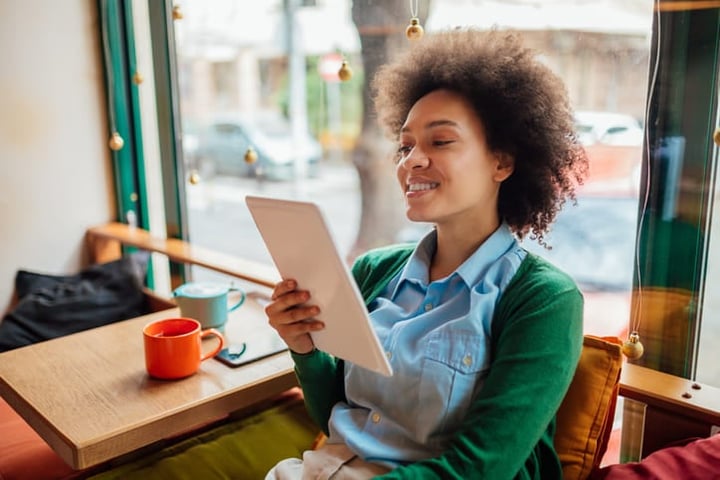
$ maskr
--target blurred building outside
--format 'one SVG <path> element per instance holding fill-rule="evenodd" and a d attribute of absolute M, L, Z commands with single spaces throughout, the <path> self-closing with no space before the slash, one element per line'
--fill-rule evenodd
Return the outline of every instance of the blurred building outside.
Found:
<path fill-rule="evenodd" d="M 337 62 L 337 56 L 348 58 L 356 76 L 362 76 L 358 34 L 350 16 L 351 2 L 347 0 L 304 2 L 293 0 L 257 2 L 249 1 L 216 0 L 208 1 L 187 1 L 183 4 L 184 18 L 176 26 L 184 134 L 192 137 L 218 114 L 281 110 L 288 116 L 292 107 L 286 104 L 289 88 L 304 107 L 300 108 L 302 119 L 290 118 L 293 123 L 309 130 L 322 142 L 328 159 L 341 160 L 352 147 L 359 128 L 358 88 L 346 88 L 328 75 L 327 64 Z M 644 116 L 651 19 L 650 3 L 645 1 L 570 2 L 566 1 L 532 2 L 528 1 L 500 2 L 473 0 L 434 0 L 425 27 L 426 31 L 469 25 L 485 29 L 496 27 L 516 29 L 566 83 L 575 109 L 627 113 L 642 122 Z M 590 145 L 591 155 L 606 159 L 606 148 L 595 153 Z M 291 75 L 290 67 L 302 69 L 303 75 Z M 303 84 L 294 89 L 287 81 Z M 295 40 L 289 41 L 288 30 Z"/>

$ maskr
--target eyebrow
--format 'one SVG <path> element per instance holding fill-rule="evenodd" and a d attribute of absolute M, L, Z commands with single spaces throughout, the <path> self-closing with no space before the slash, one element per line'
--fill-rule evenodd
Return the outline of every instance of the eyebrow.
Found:
<path fill-rule="evenodd" d="M 455 122 L 451 120 L 441 119 L 443 120 L 436 120 L 429 123 L 423 128 L 429 129 L 441 126 L 449 126 L 458 127 L 459 125 Z M 407 127 L 402 127 L 400 132 L 408 132 L 410 129 Z"/>

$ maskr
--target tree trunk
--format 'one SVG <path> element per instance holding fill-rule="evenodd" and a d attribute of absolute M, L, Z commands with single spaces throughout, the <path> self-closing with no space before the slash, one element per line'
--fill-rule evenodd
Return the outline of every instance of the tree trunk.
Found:
<path fill-rule="evenodd" d="M 363 88 L 363 114 L 361 130 L 357 144 L 352 153 L 352 161 L 358 172 L 361 194 L 361 215 L 358 235 L 349 256 L 350 260 L 367 249 L 396 242 L 400 231 L 408 222 L 404 214 L 404 202 L 395 177 L 392 157 L 395 144 L 383 135 L 376 121 L 370 93 L 370 84 L 380 66 L 386 63 L 408 45 L 405 30 L 411 18 L 408 0 L 353 0 L 352 17 L 359 33 L 365 82 Z M 430 0 L 419 0 L 419 17 L 422 24 L 426 18 Z"/>

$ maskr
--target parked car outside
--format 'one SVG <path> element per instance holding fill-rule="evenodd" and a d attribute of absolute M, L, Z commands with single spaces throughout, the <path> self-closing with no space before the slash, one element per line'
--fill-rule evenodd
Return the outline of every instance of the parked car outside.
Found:
<path fill-rule="evenodd" d="M 582 189 L 583 194 L 617 197 L 637 197 L 640 180 L 644 131 L 640 123 L 633 116 L 621 113 L 598 111 L 577 111 L 575 117 L 578 136 L 586 151 L 590 162 L 589 175 Z"/>
<path fill-rule="evenodd" d="M 260 114 L 256 115 L 227 114 L 217 117 L 198 134 L 197 144 L 192 156 L 202 176 L 211 176 L 215 174 L 223 174 L 262 178 L 272 180 L 292 180 L 297 173 L 296 162 L 302 162 L 306 167 L 307 176 L 314 177 L 318 175 L 319 163 L 322 156 L 322 146 L 309 133 L 305 133 L 295 140 L 289 122 L 278 114 Z M 245 155 L 251 146 L 257 154 L 257 160 L 253 163 L 245 162 Z"/>
<path fill-rule="evenodd" d="M 576 126 L 581 143 L 588 145 L 599 144 L 621 146 L 642 146 L 643 138 L 643 128 L 637 119 L 630 115 L 619 113 L 600 111 L 577 111 L 575 114 Z"/>

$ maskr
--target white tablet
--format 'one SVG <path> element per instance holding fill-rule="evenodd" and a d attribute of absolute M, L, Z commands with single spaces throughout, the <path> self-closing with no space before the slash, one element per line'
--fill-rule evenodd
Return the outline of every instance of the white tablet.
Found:
<path fill-rule="evenodd" d="M 282 278 L 294 278 L 298 283 L 299 288 L 310 291 L 311 297 L 310 303 L 318 305 L 321 311 L 317 318 L 325 323 L 324 330 L 311 333 L 316 348 L 353 363 L 386 376 L 392 376 L 392 369 L 372 326 L 365 305 L 358 288 L 347 266 L 338 252 L 322 213 L 315 203 L 254 196 L 246 196 L 246 202 L 259 231 Z"/>

